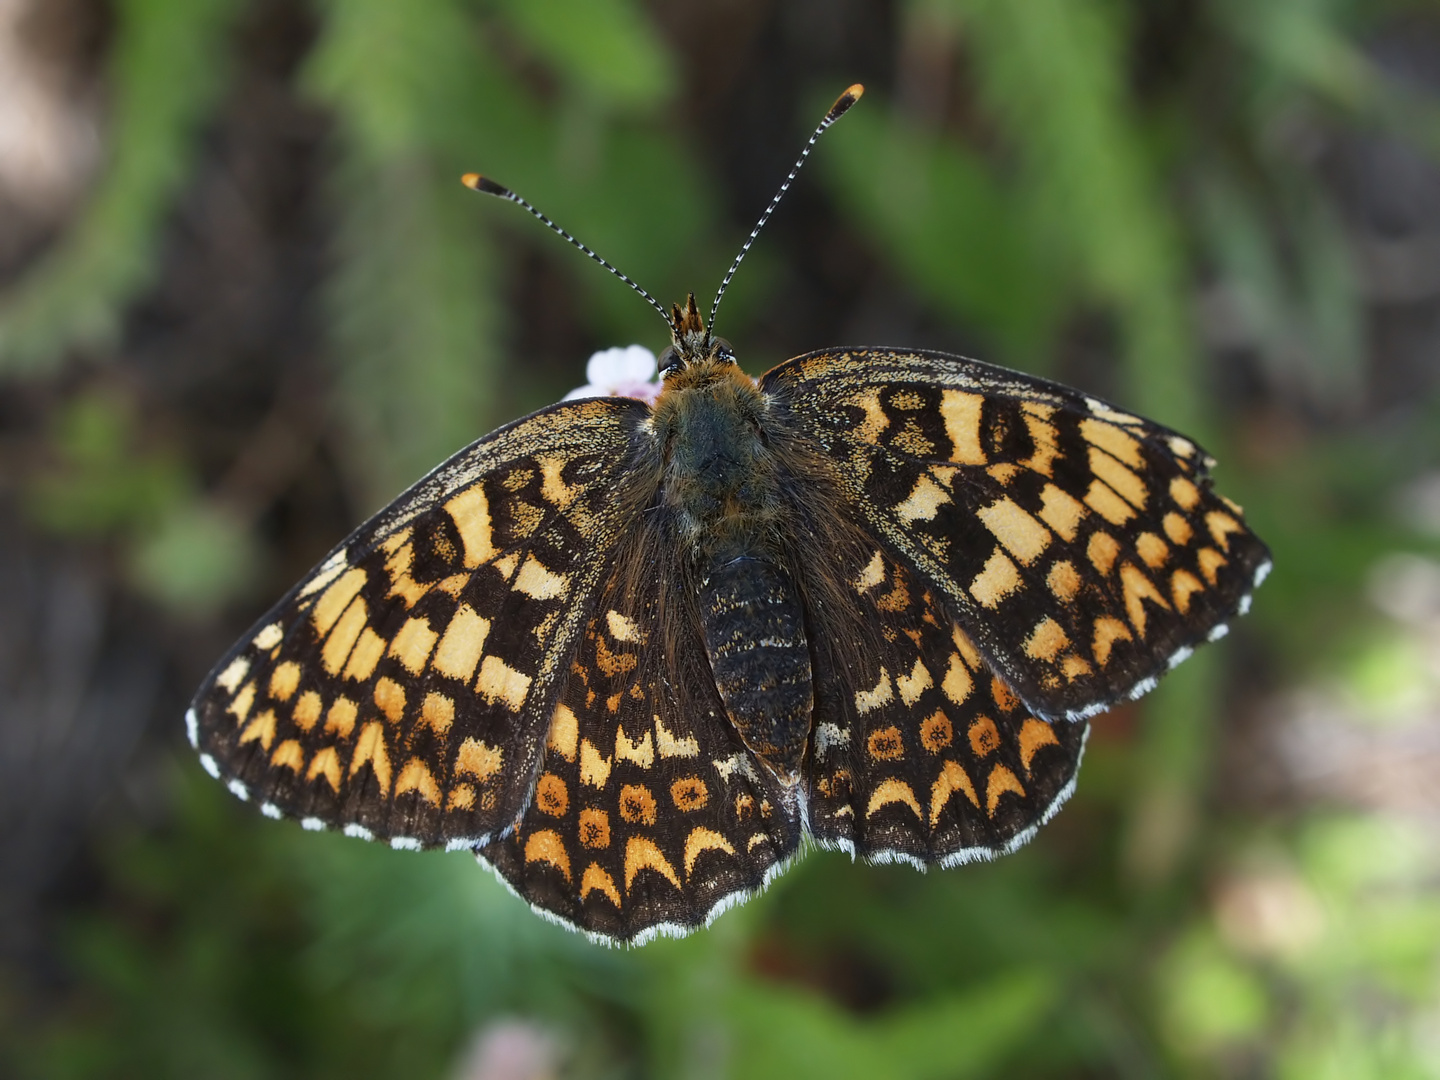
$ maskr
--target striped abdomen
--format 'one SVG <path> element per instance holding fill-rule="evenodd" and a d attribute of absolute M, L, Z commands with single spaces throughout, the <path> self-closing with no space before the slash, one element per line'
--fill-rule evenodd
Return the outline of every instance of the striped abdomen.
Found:
<path fill-rule="evenodd" d="M 809 736 L 813 700 L 811 664 L 801 601 L 793 579 L 783 568 L 762 558 L 745 555 L 715 559 L 701 581 L 699 601 L 705 642 L 717 687 L 728 714 L 745 743 L 786 784 L 796 781 Z"/>

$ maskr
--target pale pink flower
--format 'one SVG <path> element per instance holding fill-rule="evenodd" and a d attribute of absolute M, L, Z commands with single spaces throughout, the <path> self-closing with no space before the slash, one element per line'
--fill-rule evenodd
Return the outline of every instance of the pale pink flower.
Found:
<path fill-rule="evenodd" d="M 592 355 L 586 367 L 587 384 L 566 394 L 564 400 L 594 397 L 621 396 L 639 399 L 654 404 L 664 384 L 656 379 L 658 361 L 651 351 L 640 345 L 626 347 L 605 349 Z"/>

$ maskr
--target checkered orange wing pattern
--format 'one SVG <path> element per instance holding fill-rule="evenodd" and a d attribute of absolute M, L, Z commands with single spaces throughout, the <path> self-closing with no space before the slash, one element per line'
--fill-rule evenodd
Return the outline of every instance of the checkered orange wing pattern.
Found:
<path fill-rule="evenodd" d="M 639 512 L 622 497 L 634 432 L 649 410 L 640 402 L 617 398 L 563 404 L 503 428 L 454 456 L 351 536 L 254 626 L 204 682 L 186 719 L 205 768 L 272 816 L 298 818 L 310 828 L 335 827 L 354 835 L 385 838 L 398 847 L 475 847 L 509 825 L 529 804 L 551 714 L 610 556 Z"/>
<path fill-rule="evenodd" d="M 838 465 L 852 505 L 864 525 L 946 605 L 987 662 L 1039 718 L 1081 719 L 1146 691 L 1199 643 L 1221 636 L 1270 567 L 1269 552 L 1245 524 L 1240 508 L 1212 491 L 1206 453 L 1181 435 L 1060 385 L 945 354 L 872 349 L 822 351 L 789 361 L 766 374 L 760 387 L 786 404 L 802 428 Z"/>
<path fill-rule="evenodd" d="M 731 904 L 758 890 L 798 848 L 801 831 L 794 804 L 748 751 L 727 720 L 697 634 L 664 627 L 661 598 L 673 582 L 655 576 L 637 596 L 609 586 L 584 632 L 548 733 L 544 762 L 533 801 L 511 833 L 478 852 L 538 911 L 607 939 L 639 942 L 660 933 L 681 933 L 702 925 Z"/>
<path fill-rule="evenodd" d="M 867 559 L 846 567 L 847 582 L 860 599 L 866 624 L 874 630 L 855 671 L 822 660 L 817 671 L 810 829 L 821 844 L 840 848 L 870 860 L 950 865 L 999 856 L 1024 844 L 1071 794 L 1088 728 L 1086 722 L 1050 724 L 1033 716 L 991 669 L 936 595 L 921 586 L 916 576 L 877 548 Z"/>
<path fill-rule="evenodd" d="M 754 383 L 706 336 L 692 301 L 674 334 L 691 352 L 675 363 L 654 406 L 618 397 L 562 403 L 502 429 L 456 455 L 344 542 L 241 640 L 204 683 L 186 719 L 205 767 L 268 814 L 401 846 L 471 849 L 541 914 L 610 942 L 690 931 L 765 885 L 800 850 L 804 836 L 870 860 L 946 866 L 1004 854 L 1023 844 L 1072 792 L 1092 714 L 1145 691 L 1198 644 L 1222 636 L 1270 565 L 1238 507 L 1212 491 L 1207 454 L 1182 436 L 1065 387 L 947 355 L 891 350 L 832 350 L 792 359 Z"/>

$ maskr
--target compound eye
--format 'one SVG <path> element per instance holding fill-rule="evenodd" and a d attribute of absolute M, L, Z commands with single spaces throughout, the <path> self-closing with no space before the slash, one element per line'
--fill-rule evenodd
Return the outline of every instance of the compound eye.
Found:
<path fill-rule="evenodd" d="M 715 337 L 712 342 L 716 359 L 733 361 L 736 357 L 732 346 L 726 339 L 719 337 Z"/>
<path fill-rule="evenodd" d="M 673 370 L 678 370 L 684 367 L 684 362 L 675 346 L 671 345 L 664 349 L 658 358 L 658 371 L 662 376 Z"/>

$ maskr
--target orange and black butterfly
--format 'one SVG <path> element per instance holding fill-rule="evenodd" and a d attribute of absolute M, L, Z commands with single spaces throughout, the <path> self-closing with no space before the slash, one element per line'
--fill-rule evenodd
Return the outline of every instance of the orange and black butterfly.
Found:
<path fill-rule="evenodd" d="M 204 767 L 269 815 L 409 848 L 470 849 L 542 914 L 612 942 L 690 931 L 760 888 L 800 850 L 803 838 L 870 860 L 948 866 L 1008 853 L 1027 841 L 1072 792 L 1091 715 L 1144 693 L 1199 644 L 1222 636 L 1271 565 L 1237 506 L 1212 491 L 1207 454 L 1183 436 L 1070 388 L 951 355 L 895 349 L 829 349 L 791 359 L 752 381 L 690 299 L 667 314 L 672 337 L 657 401 L 612 397 L 563 402 L 504 427 L 456 454 L 350 536 L 272 609 L 214 669 L 186 717 Z M 494 182 L 471 176 L 468 184 L 537 210 Z M 852 86 L 806 145 L 860 96 Z"/>

